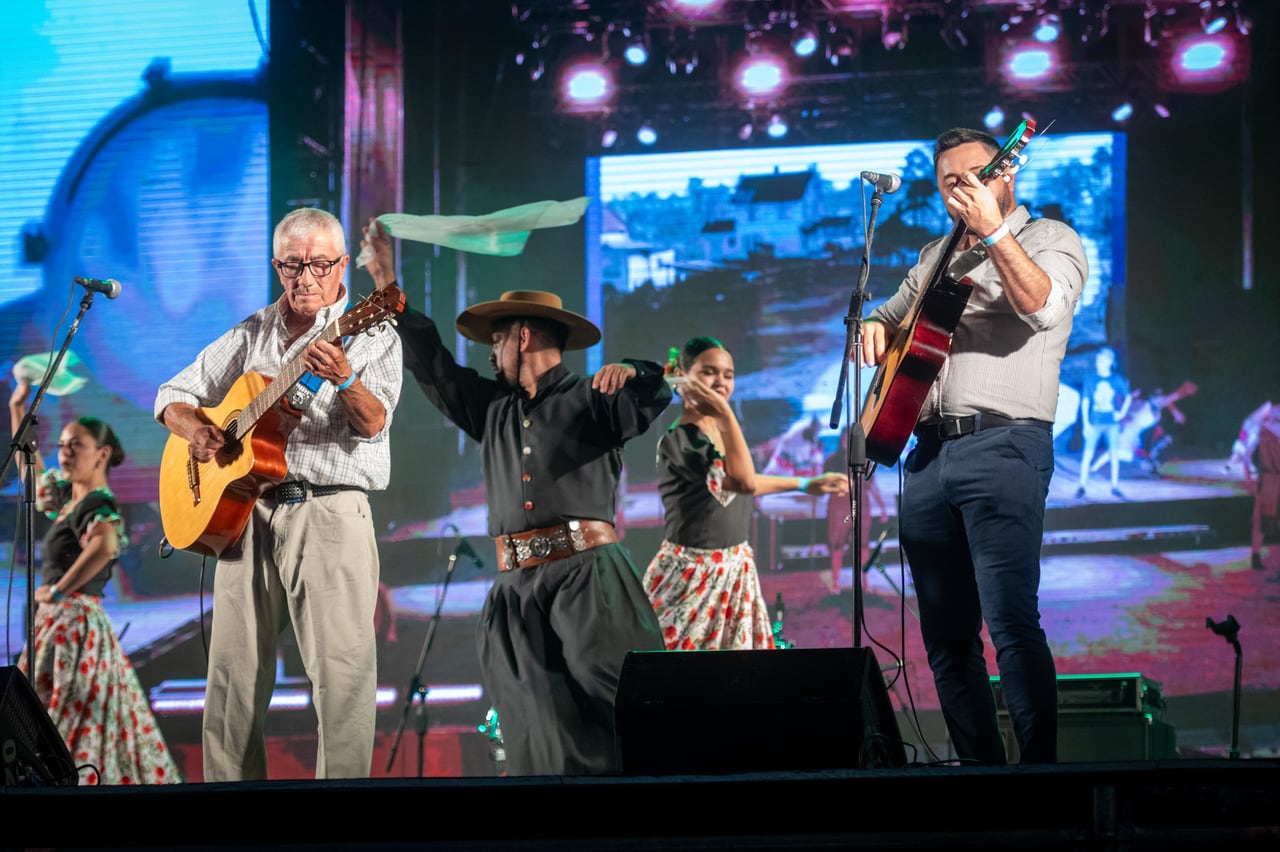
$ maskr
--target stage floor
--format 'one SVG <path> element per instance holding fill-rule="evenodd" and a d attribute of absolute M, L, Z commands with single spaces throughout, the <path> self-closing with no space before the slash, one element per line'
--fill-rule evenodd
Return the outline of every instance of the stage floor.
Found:
<path fill-rule="evenodd" d="M 0 849 L 263 850 L 630 850 L 857 849 L 1218 850 L 1276 849 L 1280 841 L 1280 766 L 1272 761 L 1204 760 L 998 769 L 964 767 L 626 778 L 424 779 L 234 783 L 120 788 L 2 788 L 0 795 L 6 825 Z"/>

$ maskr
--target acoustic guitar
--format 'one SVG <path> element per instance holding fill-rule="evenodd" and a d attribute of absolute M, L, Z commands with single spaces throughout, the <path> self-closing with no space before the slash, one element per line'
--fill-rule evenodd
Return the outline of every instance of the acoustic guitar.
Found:
<path fill-rule="evenodd" d="M 211 461 L 199 462 L 189 454 L 189 441 L 175 434 L 170 435 L 161 458 L 159 489 L 160 512 L 165 541 L 174 548 L 216 557 L 242 536 L 257 499 L 269 488 L 281 482 L 287 473 L 285 442 L 300 416 L 277 405 L 305 372 L 300 352 L 273 380 L 251 370 L 238 378 L 217 406 L 201 409 L 210 422 L 220 426 L 227 443 Z M 394 286 L 375 291 L 328 325 L 319 338 L 333 343 L 387 322 L 404 309 L 405 297 L 400 289 Z"/>
<path fill-rule="evenodd" d="M 956 224 L 933 271 L 917 293 L 910 310 L 888 346 L 869 387 L 860 422 L 866 435 L 866 457 L 877 464 L 891 465 L 896 463 L 916 424 L 930 389 L 948 355 L 954 331 L 972 293 L 973 282 L 966 274 L 977 264 L 969 251 L 952 264 L 952 256 L 965 234 L 966 226 L 961 219 Z M 1023 121 L 1007 139 L 995 157 L 977 175 L 984 183 L 999 178 L 1007 179 L 1016 170 L 1019 156 L 1036 130 L 1034 120 Z"/>

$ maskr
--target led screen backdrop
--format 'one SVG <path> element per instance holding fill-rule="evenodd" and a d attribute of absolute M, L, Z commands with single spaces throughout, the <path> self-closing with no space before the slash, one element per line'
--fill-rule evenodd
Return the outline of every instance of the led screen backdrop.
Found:
<path fill-rule="evenodd" d="M 74 331 L 63 366 L 75 379 L 73 392 L 46 395 L 39 410 L 38 444 L 47 463 L 56 463 L 56 442 L 63 422 L 88 413 L 113 425 L 127 453 L 126 462 L 112 472 L 112 488 L 126 505 L 134 546 L 126 551 L 108 595 L 133 601 L 173 591 L 196 593 L 196 574 L 171 568 L 146 574 L 139 566 L 157 561 L 157 467 L 168 433 L 151 417 L 155 390 L 208 342 L 268 299 L 268 122 L 264 90 L 266 3 L 165 1 L 114 4 L 77 0 L 71 2 L 11 4 L 0 39 L 0 179 L 6 204 L 0 207 L 0 378 L 8 395 L 14 362 L 32 357 L 49 359 L 66 341 L 86 291 L 72 282 L 76 276 L 118 280 L 119 298 L 96 295 Z M 180 614 L 160 606 L 118 610 L 128 649 L 145 645 L 178 622 L 198 617 L 199 609 L 185 602 Z M 21 585 L 10 587 L 6 660 L 19 653 L 23 630 Z M 7 505 L 17 506 L 16 464 L 2 483 Z M 26 570 L 10 546 L 25 551 L 25 542 L 5 535 L 6 562 Z M 152 585 L 149 576 L 172 584 Z"/>
<path fill-rule="evenodd" d="M 6 200 L 0 215 L 0 327 L 0 366 L 7 381 L 16 359 L 58 351 L 85 292 L 72 282 L 76 276 L 119 280 L 122 292 L 114 301 L 98 295 L 76 331 L 64 365 L 87 381 L 72 395 L 44 398 L 40 446 L 52 449 L 62 421 L 91 412 L 116 428 L 129 458 L 113 475 L 113 487 L 128 502 L 155 500 L 155 472 L 167 433 L 150 416 L 155 389 L 216 335 L 264 303 L 269 283 L 264 262 L 269 249 L 267 113 L 262 78 L 266 7 L 233 1 L 110 4 L 86 2 L 15 4 L 0 40 L 5 72 L 0 94 L 0 173 Z"/>
<path fill-rule="evenodd" d="M 641 351 L 658 360 L 690 337 L 706 333 L 721 338 L 735 355 L 738 372 L 735 394 L 749 442 L 759 446 L 779 437 L 797 422 L 816 418 L 828 425 L 839 382 L 848 309 L 864 255 L 870 188 L 859 177 L 861 170 L 901 175 L 901 189 L 884 196 L 873 233 L 867 311 L 893 293 L 924 244 L 952 229 L 934 182 L 931 139 L 894 142 L 601 157 L 588 162 L 587 192 L 600 201 L 587 222 L 588 290 L 598 288 L 607 359 Z M 1122 302 L 1124 259 L 1125 137 L 1119 134 L 1097 133 L 1032 138 L 1015 181 L 1018 199 L 1036 215 L 1066 220 L 1079 231 L 1088 251 L 1091 272 L 1077 309 L 1069 350 L 1078 353 L 1104 343 L 1123 349 L 1123 335 L 1108 331 L 1108 305 Z M 1091 369 L 1092 354 L 1086 363 L 1072 356 L 1065 367 L 1060 435 L 1074 423 L 1078 364 Z M 865 395 L 873 371 L 865 369 L 861 389 Z"/>

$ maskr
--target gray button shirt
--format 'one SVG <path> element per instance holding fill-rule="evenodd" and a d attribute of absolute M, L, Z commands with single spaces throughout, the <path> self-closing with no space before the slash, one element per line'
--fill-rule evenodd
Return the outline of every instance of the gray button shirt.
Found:
<path fill-rule="evenodd" d="M 1089 273 L 1085 250 L 1077 233 L 1065 223 L 1048 219 L 1031 219 L 1027 208 L 1020 206 L 1005 220 L 1016 240 L 1052 283 L 1045 306 L 1030 315 L 1017 313 L 1005 296 L 999 274 L 991 259 L 985 259 L 968 273 L 974 288 L 956 328 L 950 350 L 919 414 L 922 421 L 985 412 L 1016 418 L 1054 421 L 1058 398 L 1060 369 L 1071 330 L 1075 308 Z M 908 317 L 920 289 L 930 277 L 949 238 L 944 237 L 927 245 L 895 295 L 871 313 L 871 317 L 897 327 Z"/>

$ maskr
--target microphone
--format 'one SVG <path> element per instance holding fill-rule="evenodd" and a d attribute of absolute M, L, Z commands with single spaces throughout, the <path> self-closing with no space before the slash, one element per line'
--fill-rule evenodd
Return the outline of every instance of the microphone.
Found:
<path fill-rule="evenodd" d="M 461 533 L 460 529 L 455 525 L 451 523 L 446 525 L 453 530 L 458 536 L 458 543 L 454 552 L 460 555 L 470 558 L 473 562 L 476 569 L 482 569 L 485 567 L 483 561 L 477 552 L 465 537 Z"/>
<path fill-rule="evenodd" d="M 861 174 L 861 178 L 870 182 L 878 189 L 887 194 L 891 194 L 897 191 L 901 185 L 901 178 L 893 174 L 878 174 L 874 172 L 864 171 Z"/>
<path fill-rule="evenodd" d="M 84 287 L 87 291 L 92 292 L 102 293 L 109 299 L 115 299 L 120 295 L 121 289 L 120 283 L 114 279 L 99 279 L 80 277 L 75 277 L 74 282 Z"/>

